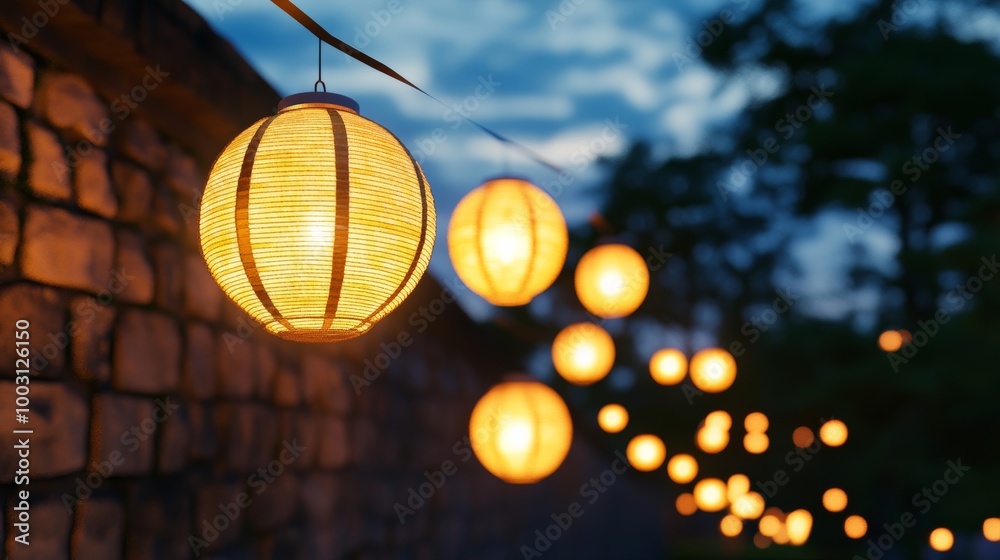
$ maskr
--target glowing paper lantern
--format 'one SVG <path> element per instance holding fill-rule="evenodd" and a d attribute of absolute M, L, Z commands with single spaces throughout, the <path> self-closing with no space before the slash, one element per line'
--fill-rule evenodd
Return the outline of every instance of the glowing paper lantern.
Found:
<path fill-rule="evenodd" d="M 726 411 L 718 410 L 719 411 L 714 411 L 707 415 L 704 424 L 716 428 L 727 431 L 731 428 L 732 422 L 732 418 Z"/>
<path fill-rule="evenodd" d="M 760 517 L 764 511 L 765 503 L 763 496 L 756 492 L 747 492 L 732 502 L 730 509 L 732 513 L 743 519 L 750 520 Z"/>
<path fill-rule="evenodd" d="M 347 340 L 361 335 L 394 309 L 412 292 L 428 265 L 435 238 L 435 211 L 430 188 L 421 170 L 406 148 L 387 130 L 358 114 L 358 105 L 349 98 L 330 93 L 304 93 L 284 98 L 275 115 L 258 121 L 234 139 L 220 154 L 211 169 L 201 204 L 200 233 L 202 251 L 211 274 L 227 296 L 271 333 L 289 340 L 324 342 Z"/>
<path fill-rule="evenodd" d="M 851 515 L 844 521 L 844 529 L 845 533 L 849 538 L 856 539 L 861 539 L 867 533 L 868 527 L 867 522 L 861 515 Z"/>
<path fill-rule="evenodd" d="M 731 354 L 723 349 L 711 348 L 699 351 L 692 357 L 690 365 L 690 376 L 693 383 L 699 390 L 708 393 L 719 393 L 729 388 L 735 380 L 737 370 L 735 361 Z"/>
<path fill-rule="evenodd" d="M 649 366 L 651 377 L 658 383 L 662 385 L 675 385 L 681 382 L 687 374 L 687 359 L 682 352 L 676 349 L 661 349 L 655 353 L 650 360 Z"/>
<path fill-rule="evenodd" d="M 602 430 L 608 433 L 616 433 L 620 432 L 626 427 L 629 420 L 629 416 L 627 410 L 622 406 L 618 404 L 608 404 L 601 408 L 598 413 L 598 423 Z"/>
<path fill-rule="evenodd" d="M 803 509 L 799 509 L 789 513 L 786 519 L 785 526 L 789 543 L 793 545 L 799 546 L 803 544 L 807 541 L 811 531 L 813 523 L 813 518 L 810 512 Z"/>
<path fill-rule="evenodd" d="M 668 461 L 667 468 L 668 475 L 676 484 L 687 484 L 696 478 L 698 471 L 698 464 L 693 456 L 686 454 L 679 454 L 674 456 Z"/>
<path fill-rule="evenodd" d="M 624 317 L 634 312 L 644 300 L 647 294 L 649 285 L 649 275 L 646 262 L 635 250 L 625 245 L 617 244 L 599 245 L 585 253 L 578 264 L 575 273 L 575 284 L 577 296 L 585 308 L 594 315 L 604 318 L 617 318 Z"/>
<path fill-rule="evenodd" d="M 752 412 L 745 417 L 744 426 L 747 432 L 765 432 L 769 426 L 769 421 L 766 415 L 760 412 Z"/>
<path fill-rule="evenodd" d="M 814 432 L 809 428 L 804 426 L 800 426 L 793 431 L 792 438 L 795 445 L 800 448 L 806 448 L 812 445 L 815 440 Z"/>
<path fill-rule="evenodd" d="M 713 478 L 707 478 L 699 481 L 694 488 L 693 493 L 697 504 L 700 509 L 707 512 L 715 512 L 723 510 L 727 506 L 726 491 L 726 484 L 721 480 Z"/>
<path fill-rule="evenodd" d="M 932 549 L 943 552 L 951 549 L 954 544 L 954 537 L 951 531 L 945 528 L 937 528 L 932 531 L 929 538 L 929 543 Z"/>
<path fill-rule="evenodd" d="M 846 441 L 848 436 L 848 432 L 846 424 L 839 420 L 829 420 L 821 426 L 819 432 L 821 441 L 825 444 L 831 447 L 837 447 L 843 445 Z"/>
<path fill-rule="evenodd" d="M 633 437 L 626 449 L 626 455 L 631 465 L 639 471 L 648 472 L 655 470 L 661 467 L 666 457 L 666 449 L 664 443 L 659 437 L 649 434 L 644 434 Z"/>
<path fill-rule="evenodd" d="M 761 432 L 750 432 L 744 436 L 744 447 L 749 453 L 756 454 L 761 454 L 768 450 L 769 444 L 769 439 L 767 435 Z"/>
<path fill-rule="evenodd" d="M 503 306 L 523 305 L 552 285 L 565 263 L 568 245 L 567 227 L 559 207 L 549 195 L 526 180 L 504 177 L 488 181 L 465 196 L 459 203 L 452 215 L 448 232 L 448 244 L 450 257 L 457 274 L 468 287 L 494 305 Z"/>
<path fill-rule="evenodd" d="M 696 434 L 696 443 L 701 450 L 710 454 L 715 454 L 724 450 L 729 445 L 730 437 L 728 432 L 715 426 L 706 426 L 700 428 Z"/>
<path fill-rule="evenodd" d="M 848 499 L 846 492 L 839 488 L 830 488 L 824 492 L 822 499 L 823 506 L 827 511 L 834 512 L 841 512 L 847 507 Z"/>
<path fill-rule="evenodd" d="M 769 537 L 773 537 L 779 533 L 783 525 L 783 520 L 779 517 L 773 514 L 765 514 L 758 523 L 759 530 L 760 534 Z"/>
<path fill-rule="evenodd" d="M 569 411 L 562 399 L 555 391 L 543 384 L 526 378 L 515 377 L 494 387 L 482 397 L 473 410 L 469 425 L 470 439 L 475 455 L 487 470 L 499 478 L 512 483 L 532 483 L 544 478 L 556 470 L 565 458 L 570 448 L 572 437 L 572 426 Z"/>
<path fill-rule="evenodd" d="M 729 514 L 724 516 L 720 522 L 720 531 L 724 536 L 731 537 L 737 536 L 742 532 L 743 526 L 743 521 L 735 515 Z"/>
<path fill-rule="evenodd" d="M 697 505 L 694 496 L 689 493 L 683 493 L 677 497 L 675 504 L 676 509 L 681 515 L 688 516 L 694 514 L 697 510 Z"/>
<path fill-rule="evenodd" d="M 984 537 L 991 542 L 1000 542 L 1000 518 L 993 517 L 995 518 L 989 518 L 984 521 L 983 530 Z"/>
<path fill-rule="evenodd" d="M 615 348 L 613 339 L 604 329 L 592 323 L 578 323 L 564 328 L 556 337 L 552 345 L 552 357 L 555 368 L 562 377 L 571 383 L 583 386 L 592 384 L 604 378 L 612 369 L 615 358 Z"/>

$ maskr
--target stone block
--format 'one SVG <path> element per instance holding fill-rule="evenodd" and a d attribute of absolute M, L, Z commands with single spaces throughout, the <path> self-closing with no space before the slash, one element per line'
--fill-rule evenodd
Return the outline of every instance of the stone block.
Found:
<path fill-rule="evenodd" d="M 120 127 L 117 136 L 117 142 L 119 149 L 123 154 L 152 171 L 158 171 L 164 168 L 168 155 L 167 148 L 157 131 L 148 123 L 138 118 L 130 118 Z"/>
<path fill-rule="evenodd" d="M 29 322 L 28 330 L 31 343 L 31 360 L 34 376 L 42 378 L 58 378 L 65 369 L 65 351 L 69 344 L 66 317 L 66 302 L 64 296 L 56 289 L 25 283 L 0 287 L 0 316 L 5 318 L 0 324 L 0 340 L 12 341 L 6 344 L 0 344 L 0 361 L 8 366 L 3 369 L 5 377 L 11 375 L 17 357 L 14 343 L 15 339 L 16 321 L 22 319 Z"/>
<path fill-rule="evenodd" d="M 69 545 L 72 523 L 72 515 L 56 497 L 52 496 L 44 499 L 33 501 L 30 512 L 31 531 L 30 546 L 10 544 L 14 553 L 10 556 L 11 560 L 51 560 L 59 558 L 69 558 Z M 36 492 L 32 492 L 33 498 Z"/>
<path fill-rule="evenodd" d="M 113 129 L 106 106 L 86 81 L 78 75 L 60 72 L 45 72 L 40 79 L 35 97 L 35 113 L 43 117 L 57 129 L 64 131 L 68 137 L 74 140 L 82 140 L 91 147 L 107 145 L 107 132 Z"/>
<path fill-rule="evenodd" d="M 227 333 L 221 333 L 215 346 L 217 359 L 216 394 L 228 398 L 246 400 L 252 396 L 258 380 L 259 366 L 257 359 L 257 348 L 252 344 L 245 342 L 227 346 L 226 339 Z"/>
<path fill-rule="evenodd" d="M 92 497 L 79 503 L 76 509 L 77 521 L 75 531 L 75 537 L 72 542 L 72 557 L 84 559 L 120 560 L 122 556 L 122 542 L 124 537 L 125 517 L 125 509 L 123 504 L 114 498 Z"/>
<path fill-rule="evenodd" d="M 127 309 L 120 313 L 116 334 L 113 385 L 118 390 L 152 394 L 159 394 L 175 391 L 178 387 L 180 375 L 180 356 L 181 344 L 177 324 L 172 318 L 158 313 Z"/>
<path fill-rule="evenodd" d="M 192 424 L 188 409 L 183 403 L 178 402 L 179 407 L 163 422 L 160 428 L 161 432 L 159 439 L 159 452 L 157 456 L 157 468 L 160 473 L 173 473 L 179 471 L 187 466 L 189 462 L 189 450 L 192 438 Z"/>
<path fill-rule="evenodd" d="M 329 522 L 340 503 L 340 496 L 343 483 L 340 474 L 328 472 L 310 472 L 302 478 L 300 486 L 301 501 L 306 515 L 310 522 L 318 524 Z"/>
<path fill-rule="evenodd" d="M 149 221 L 154 193 L 154 188 L 148 174 L 137 166 L 123 162 L 117 161 L 112 164 L 112 177 L 119 202 L 118 213 L 118 219 L 131 224 L 144 224 Z"/>
<path fill-rule="evenodd" d="M 61 209 L 33 204 L 28 209 L 24 227 L 21 268 L 26 278 L 54 286 L 80 289 L 92 293 L 97 293 L 112 288 L 112 274 L 114 241 L 110 225 L 102 221 L 75 215 Z"/>
<path fill-rule="evenodd" d="M 160 400 L 156 402 L 152 399 L 108 393 L 95 395 L 91 437 L 95 455 L 90 460 L 97 463 L 107 462 L 114 466 L 110 477 L 147 475 L 152 472 L 156 433 L 163 419 L 169 419 L 167 415 L 173 402 L 168 400 Z"/>
<path fill-rule="evenodd" d="M 17 423 L 13 408 L 16 396 L 16 384 L 8 381 L 0 382 L 0 402 L 10 403 L 11 409 L 5 404 L 6 414 L 0 415 L 0 445 L 6 451 L 0 455 L 0 484 L 13 482 L 18 459 L 13 449 L 20 439 L 30 438 L 30 474 L 32 481 L 65 475 L 82 470 L 86 462 L 88 449 L 87 434 L 89 407 L 84 397 L 61 383 L 46 383 L 33 380 L 30 386 L 29 403 L 26 424 Z M 33 434 L 13 434 L 14 429 L 32 429 Z"/>
<path fill-rule="evenodd" d="M 34 93 L 35 73 L 35 65 L 31 57 L 22 52 L 16 52 L 5 44 L 0 46 L 0 97 L 23 109 L 27 109 L 31 105 Z"/>
<path fill-rule="evenodd" d="M 102 151 L 95 151 L 84 157 L 81 157 L 77 164 L 74 179 L 77 203 L 80 208 L 94 213 L 102 217 L 110 219 L 116 217 L 118 205 L 114 189 L 109 176 L 107 158 L 106 154 Z"/>
<path fill-rule="evenodd" d="M 175 245 L 167 243 L 157 243 L 151 246 L 151 253 L 155 274 L 155 283 L 156 288 L 155 301 L 157 306 L 163 309 L 170 310 L 178 309 L 181 305 L 185 276 L 183 269 L 183 262 L 180 251 Z"/>
<path fill-rule="evenodd" d="M 86 296 L 78 296 L 70 301 L 71 325 L 69 331 L 71 335 L 70 356 L 74 373 L 82 380 L 104 383 L 111 378 L 111 351 L 112 331 L 116 314 L 115 308 L 108 305 L 101 300 Z"/>
<path fill-rule="evenodd" d="M 186 397 L 193 400 L 206 400 L 212 398 L 215 393 L 215 333 L 208 325 L 201 323 L 189 323 L 186 330 L 185 347 L 185 357 L 181 383 L 181 390 Z"/>
<path fill-rule="evenodd" d="M 191 423 L 191 438 L 189 456 L 192 460 L 210 460 L 215 459 L 218 452 L 217 439 L 215 427 L 213 405 L 205 403 L 191 403 L 187 405 Z"/>
<path fill-rule="evenodd" d="M 129 303 L 146 304 L 152 303 L 155 289 L 155 274 L 145 249 L 146 245 L 142 236 L 134 232 L 125 230 L 119 230 L 117 237 L 118 242 L 116 260 L 116 268 L 128 282 L 117 296 L 121 301 Z"/>
<path fill-rule="evenodd" d="M 318 466 L 322 468 L 335 469 L 347 466 L 351 458 L 349 442 L 349 430 L 344 420 L 335 416 L 323 416 L 318 419 L 318 442 L 319 446 L 317 460 Z"/>
<path fill-rule="evenodd" d="M 208 321 L 214 321 L 219 318 L 220 308 L 224 295 L 220 287 L 216 284 L 200 254 L 188 254 L 185 258 L 185 264 L 184 313 Z"/>
<path fill-rule="evenodd" d="M 68 201 L 72 199 L 71 171 L 66 158 L 62 144 L 54 132 L 34 122 L 27 122 L 27 139 L 31 152 L 31 162 L 28 169 L 28 185 L 32 192 L 40 197 L 61 201 Z"/>
<path fill-rule="evenodd" d="M 246 510 L 248 526 L 261 532 L 268 532 L 276 530 L 290 521 L 298 509 L 300 493 L 298 480 L 295 473 L 279 460 L 275 459 L 266 466 L 263 473 L 257 472 L 258 476 L 250 478 L 248 493 L 254 502 Z"/>
<path fill-rule="evenodd" d="M 12 181 L 18 177 L 22 162 L 20 121 L 13 106 L 6 103 L 0 102 L 0 176 Z"/>
<path fill-rule="evenodd" d="M 276 375 L 273 391 L 273 400 L 276 405 L 283 407 L 298 407 L 301 401 L 301 394 L 299 376 L 293 371 L 284 367 L 280 367 Z"/>
<path fill-rule="evenodd" d="M 315 353 L 310 353 L 303 358 L 302 369 L 302 381 L 307 403 L 310 407 L 326 412 L 338 414 L 347 414 L 350 408 L 351 396 L 352 389 L 347 383 L 342 370 L 338 364 L 331 359 Z"/>
<path fill-rule="evenodd" d="M 6 201 L 0 200 L 0 271 L 13 264 L 16 256 L 17 247 L 20 239 L 20 220 L 17 211 L 13 205 Z"/>

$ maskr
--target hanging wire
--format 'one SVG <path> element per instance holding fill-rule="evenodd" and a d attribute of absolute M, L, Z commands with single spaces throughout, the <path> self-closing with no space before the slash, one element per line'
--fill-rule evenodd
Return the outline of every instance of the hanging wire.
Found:
<path fill-rule="evenodd" d="M 318 78 L 314 85 L 314 92 L 319 92 L 319 86 L 322 85 L 324 94 L 327 91 L 325 82 L 323 82 L 322 77 L 322 52 L 323 42 L 322 38 L 317 37 L 318 41 Z"/>

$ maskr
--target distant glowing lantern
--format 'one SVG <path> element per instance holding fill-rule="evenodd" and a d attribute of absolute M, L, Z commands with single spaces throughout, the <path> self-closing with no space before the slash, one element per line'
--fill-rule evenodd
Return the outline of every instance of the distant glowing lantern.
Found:
<path fill-rule="evenodd" d="M 587 311 L 601 318 L 617 318 L 624 317 L 634 312 L 641 304 L 647 295 L 649 284 L 649 274 L 646 263 L 640 254 L 628 246 L 619 244 L 608 244 L 598 246 L 585 253 L 578 264 L 575 273 L 575 284 L 577 296 Z"/>
<path fill-rule="evenodd" d="M 615 358 L 615 346 L 612 337 L 602 328 L 592 323 L 585 322 L 571 325 L 563 329 L 554 339 L 551 350 L 553 363 L 558 374 L 571 383 L 583 386 L 592 384 L 604 378 L 612 369 Z"/>
<path fill-rule="evenodd" d="M 772 537 L 774 544 L 784 545 L 789 543 L 789 539 L 786 526 L 783 522 L 779 528 L 777 533 Z"/>
<path fill-rule="evenodd" d="M 983 530 L 984 537 L 991 542 L 1000 542 L 1000 518 L 993 517 L 995 518 L 989 518 L 984 521 Z"/>
<path fill-rule="evenodd" d="M 800 426 L 793 431 L 792 438 L 794 445 L 800 448 L 806 448 L 814 444 L 815 438 L 813 431 L 809 428 L 805 426 Z"/>
<path fill-rule="evenodd" d="M 819 430 L 820 438 L 823 443 L 831 447 L 837 447 L 843 445 L 846 441 L 848 437 L 848 430 L 846 424 L 839 420 L 829 420 L 822 425 Z"/>
<path fill-rule="evenodd" d="M 680 515 L 689 516 L 693 514 L 697 511 L 697 504 L 694 497 L 691 493 L 683 493 L 676 498 L 675 506 Z"/>
<path fill-rule="evenodd" d="M 802 545 L 808 540 L 813 524 L 813 518 L 810 512 L 803 509 L 799 509 L 789 513 L 785 521 L 785 525 L 789 543 L 796 546 Z"/>
<path fill-rule="evenodd" d="M 759 549 L 765 549 L 769 547 L 771 543 L 771 538 L 760 533 L 754 534 L 753 541 L 754 545 Z"/>
<path fill-rule="evenodd" d="M 707 478 L 699 481 L 695 486 L 693 492 L 697 505 L 702 511 L 711 512 L 715 512 L 723 510 L 727 506 L 726 491 L 726 485 L 722 480 L 714 478 Z"/>
<path fill-rule="evenodd" d="M 707 393 L 716 393 L 724 391 L 730 387 L 735 380 L 737 369 L 735 361 L 731 354 L 723 349 L 710 348 L 699 351 L 692 357 L 690 365 L 690 376 L 693 383 L 698 389 Z"/>
<path fill-rule="evenodd" d="M 901 332 L 894 330 L 887 330 L 880 334 L 878 341 L 879 348 L 888 353 L 893 353 L 898 351 L 903 346 L 904 340 Z"/>
<path fill-rule="evenodd" d="M 851 515 L 844 521 L 844 529 L 845 533 L 849 538 L 856 539 L 860 539 L 864 537 L 868 529 L 867 521 L 861 515 Z"/>
<path fill-rule="evenodd" d="M 629 417 L 627 410 L 622 406 L 618 404 L 608 404 L 601 408 L 598 413 L 598 423 L 602 430 L 608 433 L 617 433 L 622 431 L 628 425 Z"/>
<path fill-rule="evenodd" d="M 718 410 L 710 413 L 706 417 L 704 423 L 707 426 L 715 427 L 727 431 L 732 427 L 732 418 L 725 410 Z"/>
<path fill-rule="evenodd" d="M 667 468 L 668 475 L 676 484 L 686 484 L 694 480 L 698 472 L 698 464 L 693 456 L 686 454 L 679 454 L 674 456 L 668 461 Z"/>
<path fill-rule="evenodd" d="M 730 503 L 734 502 L 740 497 L 749 492 L 750 486 L 750 478 L 743 474 L 733 474 L 727 481 L 727 498 Z"/>
<path fill-rule="evenodd" d="M 720 531 L 724 536 L 731 537 L 737 536 L 742 532 L 743 526 L 743 521 L 738 517 L 729 513 L 728 515 L 724 516 L 720 522 Z"/>
<path fill-rule="evenodd" d="M 488 181 L 465 196 L 453 212 L 448 231 L 448 244 L 450 257 L 457 274 L 468 287 L 494 305 L 503 306 L 517 306 L 526 304 L 552 284 L 560 273 L 566 258 L 568 243 L 567 227 L 559 207 L 547 193 L 526 180 L 504 177 Z"/>
<path fill-rule="evenodd" d="M 769 439 L 767 435 L 761 432 L 750 432 L 744 436 L 744 447 L 747 452 L 754 454 L 761 454 L 768 450 L 769 444 Z"/>
<path fill-rule="evenodd" d="M 643 434 L 634 437 L 629 443 L 626 449 L 626 454 L 629 461 L 633 467 L 640 471 L 649 472 L 657 469 L 661 467 L 666 457 L 666 449 L 664 443 L 659 437 L 649 434 Z"/>
<path fill-rule="evenodd" d="M 285 339 L 313 342 L 342 341 L 360 336 L 397 307 L 412 292 L 428 266 L 435 239 L 435 210 L 430 188 L 418 164 L 397 138 L 384 128 L 358 114 L 358 105 L 351 99 L 331 93 L 303 93 L 282 99 L 275 115 L 256 122 L 228 144 L 212 166 L 201 203 L 200 236 L 202 252 L 213 278 L 232 301 L 271 333 Z"/>
<path fill-rule="evenodd" d="M 499 478 L 512 483 L 532 483 L 544 478 L 556 470 L 564 460 L 570 448 L 572 437 L 572 426 L 569 411 L 562 399 L 555 391 L 543 384 L 526 377 L 517 376 L 495 386 L 478 401 L 471 415 L 469 430 L 473 451 L 485 468 Z"/>
<path fill-rule="evenodd" d="M 649 368 L 652 379 L 662 385 L 675 385 L 681 382 L 687 374 L 687 359 L 683 353 L 676 349 L 671 348 L 658 350 L 650 360 Z"/>
<path fill-rule="evenodd" d="M 783 521 L 779 516 L 770 513 L 763 515 L 758 523 L 759 531 L 762 535 L 769 537 L 775 537 L 781 529 L 783 525 Z"/>
<path fill-rule="evenodd" d="M 766 415 L 760 412 L 752 412 L 745 417 L 744 426 L 747 432 L 765 432 L 769 426 L 769 421 Z"/>
<path fill-rule="evenodd" d="M 719 453 L 727 447 L 730 441 L 730 437 L 728 432 L 716 426 L 710 426 L 706 425 L 698 430 L 696 434 L 696 443 L 700 449 L 706 453 L 713 454 Z"/>
<path fill-rule="evenodd" d="M 954 538 L 953 534 L 949 529 L 943 528 L 937 528 L 932 531 L 929 538 L 929 543 L 932 549 L 936 551 L 948 551 L 954 546 Z"/>
<path fill-rule="evenodd" d="M 822 499 L 823 506 L 827 511 L 834 512 L 841 512 L 847 507 L 848 499 L 846 492 L 839 488 L 830 488 L 824 492 Z"/>
<path fill-rule="evenodd" d="M 764 511 L 765 505 L 763 496 L 756 492 L 747 492 L 732 502 L 730 509 L 733 514 L 743 519 L 748 520 L 755 519 L 761 516 Z"/>

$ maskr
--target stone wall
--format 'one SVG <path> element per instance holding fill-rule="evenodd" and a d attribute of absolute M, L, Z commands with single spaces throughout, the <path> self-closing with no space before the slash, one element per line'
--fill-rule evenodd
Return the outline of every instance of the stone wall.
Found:
<path fill-rule="evenodd" d="M 511 365 L 499 338 L 488 336 L 462 313 L 445 289 L 428 275 L 403 307 L 362 339 L 335 346 L 285 343 L 260 330 L 224 297 L 201 260 L 197 237 L 197 202 L 209 163 L 230 137 L 273 109 L 278 96 L 186 6 L 176 1 L 5 1 L 0 13 L 0 98 L 0 503 L 5 517 L 0 532 L 5 557 L 18 559 L 355 558 L 521 558 L 520 548 L 579 496 L 580 485 L 609 467 L 615 458 L 577 439 L 567 464 L 545 483 L 523 488 L 503 484 L 484 471 L 469 451 L 465 434 L 471 406 Z M 635 490 L 622 485 L 545 555 L 555 558 L 635 558 L 658 546 L 657 505 L 651 505 L 651 527 L 620 521 L 618 509 L 636 509 Z M 15 423 L 16 321 L 28 320 L 33 360 L 28 424 Z M 16 486 L 18 429 L 30 428 L 30 484 Z M 22 489 L 30 490 L 30 547 L 14 542 Z M 445 482 L 428 497 L 412 497 L 429 478 Z M 395 346 L 403 332 L 414 342 Z"/>

